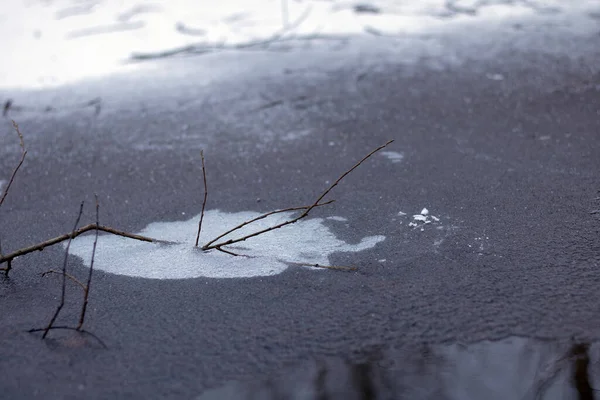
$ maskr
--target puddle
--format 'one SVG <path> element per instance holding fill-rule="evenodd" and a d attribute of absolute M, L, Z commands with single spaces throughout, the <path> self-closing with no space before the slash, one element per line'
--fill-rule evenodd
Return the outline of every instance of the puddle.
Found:
<path fill-rule="evenodd" d="M 537 340 L 518 337 L 513 337 L 498 341 L 485 341 L 467 345 L 425 346 L 412 350 L 383 349 L 363 363 L 352 363 L 339 358 L 327 358 L 315 359 L 284 370 L 276 376 L 253 382 L 231 382 L 222 387 L 204 392 L 195 400 L 258 399 L 292 398 L 299 399 L 434 399 L 478 400 L 579 399 L 595 399 L 596 388 L 600 388 L 600 377 L 598 366 L 600 351 L 599 344 Z"/>
<path fill-rule="evenodd" d="M 115 274 L 154 279 L 180 279 L 201 277 L 228 278 L 267 276 L 278 274 L 297 263 L 313 265 L 330 265 L 329 256 L 335 252 L 356 252 L 372 248 L 378 243 L 384 240 L 385 236 L 367 236 L 357 244 L 349 244 L 337 238 L 320 218 L 303 219 L 298 222 L 227 247 L 228 250 L 250 257 L 233 256 L 215 250 L 206 252 L 194 247 L 198 225 L 199 215 L 185 221 L 161 222 L 152 223 L 137 234 L 176 243 L 172 244 L 147 243 L 112 235 L 99 235 L 94 267 L 99 270 Z M 257 212 L 228 213 L 215 210 L 205 212 L 200 246 L 243 222 L 259 216 Z M 292 218 L 295 214 L 290 212 L 276 214 L 249 225 L 223 238 L 222 240 L 237 238 L 276 225 Z M 86 265 L 90 264 L 94 235 L 89 234 L 73 240 L 70 250 L 71 254 L 81 258 Z M 329 217 L 339 221 L 341 217 Z M 308 267 L 315 270 L 324 269 Z"/>

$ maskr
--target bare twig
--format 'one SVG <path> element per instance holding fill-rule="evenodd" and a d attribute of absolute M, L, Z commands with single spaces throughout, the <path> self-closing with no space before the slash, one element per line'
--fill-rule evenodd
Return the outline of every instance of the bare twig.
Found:
<path fill-rule="evenodd" d="M 143 236 L 129 233 L 105 226 L 99 226 L 95 224 L 89 224 L 80 228 L 69 234 L 65 234 L 25 248 L 20 249 L 14 252 L 0 257 L 0 264 L 11 261 L 15 258 L 35 251 L 42 251 L 47 247 L 57 244 L 70 238 L 74 238 L 90 230 L 97 230 L 128 238 L 146 242 L 166 244 L 174 244 L 174 242 L 166 241 Z"/>
<path fill-rule="evenodd" d="M 204 250 L 208 250 L 214 242 L 218 240 L 247 225 L 267 217 L 274 214 L 285 212 L 295 211 L 307 209 L 310 206 L 303 206 L 299 207 L 294 207 L 272 211 L 261 215 L 257 217 L 250 220 L 246 221 L 231 229 L 218 236 L 206 244 L 201 248 Z M 324 203 L 319 204 L 316 206 L 322 206 L 330 204 L 336 200 L 331 200 Z"/>
<path fill-rule="evenodd" d="M 85 318 L 88 302 L 89 293 L 93 271 L 94 262 L 97 244 L 99 232 L 96 228 L 95 234 L 89 271 L 88 274 L 87 282 L 84 288 L 84 297 L 80 316 L 77 328 L 78 331 L 81 331 Z M 99 227 L 99 203 L 97 195 L 95 193 L 96 213 L 96 226 Z"/>
<path fill-rule="evenodd" d="M 288 264 L 298 266 L 310 267 L 321 268 L 337 270 L 350 271 L 355 271 L 359 268 L 354 267 L 342 266 L 333 266 L 317 264 L 304 263 L 296 262 L 292 262 L 278 259 L 278 261 Z"/>
<path fill-rule="evenodd" d="M 66 271 L 70 247 L 72 240 L 74 237 L 73 235 L 76 230 L 82 215 L 83 211 L 84 202 L 82 202 L 79 211 L 71 236 L 69 237 L 65 251 L 65 255 L 63 263 L 62 272 L 61 297 L 60 303 L 55 312 L 49 323 L 45 329 L 41 339 L 43 339 L 46 337 L 53 324 L 57 318 L 64 305 L 65 301 L 66 285 L 66 277 L 67 273 Z"/>
<path fill-rule="evenodd" d="M 6 188 L 0 200 L 0 206 L 2 205 L 7 195 L 17 173 L 24 161 L 27 151 L 25 148 L 23 136 L 19 129 L 18 124 L 13 120 L 13 126 L 17 133 L 19 137 L 20 141 L 21 153 L 21 157 L 19 163 L 13 171 Z"/>
<path fill-rule="evenodd" d="M 12 101 L 13 100 L 9 99 L 4 103 L 3 109 L 2 116 L 5 117 L 7 116 L 10 109 L 12 105 Z"/>
<path fill-rule="evenodd" d="M 0 268 L 0 271 L 4 271 L 5 275 L 5 277 L 8 277 L 9 273 L 12 268 L 12 265 L 11 260 L 9 260 L 6 267 Z"/>
<path fill-rule="evenodd" d="M 317 206 L 322 199 L 336 186 L 338 185 L 340 181 L 354 170 L 360 166 L 360 165 L 374 154 L 379 151 L 391 144 L 395 140 L 391 140 L 373 150 L 359 161 L 355 165 L 340 176 L 329 188 L 324 191 L 321 195 L 314 203 L 311 207 L 304 211 L 304 213 L 298 218 L 302 218 L 307 215 L 313 208 Z"/>
<path fill-rule="evenodd" d="M 195 245 L 195 247 L 198 247 L 199 240 L 204 216 L 207 199 L 208 194 L 206 176 L 205 165 L 205 161 L 203 151 L 202 149 L 200 153 L 201 157 L 202 171 L 203 175 L 204 191 L 204 196 L 202 205 L 201 214 L 198 227 L 197 235 Z"/>
<path fill-rule="evenodd" d="M 215 248 L 217 250 L 233 256 L 238 256 L 249 257 L 249 256 L 238 254 L 233 252 L 229 250 L 224 249 L 220 246 L 219 246 Z"/>
<path fill-rule="evenodd" d="M 74 276 L 66 272 L 65 276 L 84 290 L 85 290 L 86 286 Z M 43 277 L 50 274 L 58 274 L 63 275 L 63 273 L 64 272 L 53 269 L 51 269 L 43 273 L 42 272 L 42 277 Z"/>
<path fill-rule="evenodd" d="M 295 218 L 244 236 L 236 239 L 231 239 L 221 242 L 203 246 L 202 250 L 207 250 L 217 248 L 221 248 L 224 246 L 234 244 L 265 233 L 295 223 L 304 218 L 309 214 L 312 209 L 320 205 L 320 201 L 336 186 L 338 185 L 341 180 L 358 167 L 371 156 L 384 148 L 393 142 L 393 140 L 391 140 L 386 143 L 373 150 L 365 156 L 351 168 L 345 172 L 331 185 L 323 192 L 311 206 L 307 207 L 304 212 Z"/>
<path fill-rule="evenodd" d="M 54 330 L 72 330 L 89 335 L 95 339 L 106 349 L 108 348 L 104 342 L 96 335 L 89 331 L 82 329 L 78 329 L 73 327 L 67 326 L 53 326 L 49 329 Z M 27 332 L 31 333 L 45 331 L 46 328 L 34 328 L 36 329 L 31 329 L 27 331 Z"/>
<path fill-rule="evenodd" d="M 213 51 L 250 49 L 275 43 L 281 42 L 285 40 L 336 39 L 341 39 L 337 36 L 317 35 L 292 35 L 286 38 L 283 36 L 287 33 L 301 25 L 311 12 L 310 5 L 296 20 L 276 32 L 267 38 L 262 40 L 253 40 L 241 43 L 229 45 L 225 44 L 220 44 L 200 43 L 179 47 L 164 51 L 151 53 L 132 53 L 129 58 L 135 61 L 162 58 L 184 53 L 208 53 Z"/>

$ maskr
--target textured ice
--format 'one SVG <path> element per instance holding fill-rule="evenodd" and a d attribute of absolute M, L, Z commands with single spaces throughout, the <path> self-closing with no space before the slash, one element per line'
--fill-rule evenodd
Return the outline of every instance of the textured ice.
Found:
<path fill-rule="evenodd" d="M 159 244 L 143 242 L 112 235 L 100 235 L 97 248 L 94 267 L 109 273 L 154 279 L 180 279 L 202 277 L 231 278 L 275 275 L 282 272 L 293 263 L 329 265 L 329 255 L 335 252 L 356 252 L 372 248 L 378 243 L 384 240 L 385 236 L 367 236 L 357 244 L 349 244 L 337 238 L 323 222 L 321 218 L 306 219 L 228 247 L 229 250 L 249 257 L 229 255 L 215 250 L 206 252 L 194 247 L 199 215 L 188 220 L 152 223 L 137 234 L 173 242 L 177 244 Z M 254 212 L 228 213 L 216 210 L 211 210 L 205 213 L 200 243 L 203 244 L 231 228 L 261 214 Z M 293 213 L 276 214 L 240 229 L 224 239 L 236 238 L 288 220 Z M 71 254 L 81 258 L 88 267 L 90 263 L 94 234 L 77 237 L 71 244 Z"/>
<path fill-rule="evenodd" d="M 398 163 L 400 162 L 404 159 L 404 155 L 401 153 L 393 151 L 383 151 L 380 153 L 394 163 Z"/>

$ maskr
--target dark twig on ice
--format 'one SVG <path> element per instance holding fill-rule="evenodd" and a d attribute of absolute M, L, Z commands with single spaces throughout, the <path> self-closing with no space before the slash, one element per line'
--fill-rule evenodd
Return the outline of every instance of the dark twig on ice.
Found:
<path fill-rule="evenodd" d="M 206 175 L 205 167 L 205 163 L 203 151 L 200 152 L 201 157 L 202 171 L 203 177 L 204 191 L 204 195 L 201 212 L 201 216 L 200 216 L 195 246 L 198 247 L 199 240 L 203 221 L 208 193 Z"/>
<path fill-rule="evenodd" d="M 97 230 L 132 239 L 151 243 L 170 244 L 175 244 L 172 242 L 134 234 L 108 227 L 99 225 L 93 223 L 84 226 L 76 230 L 69 234 L 65 234 L 28 247 L 20 249 L 12 253 L 0 256 L 0 264 L 11 261 L 15 258 L 32 252 L 45 250 L 45 248 L 59 243 L 69 239 L 74 238 L 90 230 Z"/>
<path fill-rule="evenodd" d="M 236 239 L 230 239 L 222 242 L 214 243 L 219 239 L 214 239 L 206 244 L 202 248 L 203 250 L 218 249 L 223 251 L 222 247 L 247 240 L 248 239 L 283 227 L 295 223 L 309 215 L 310 211 L 316 207 L 323 205 L 328 203 L 321 203 L 321 201 L 332 189 L 338 185 L 340 181 L 358 167 L 375 153 L 381 150 L 393 142 L 393 140 L 391 140 L 386 143 L 373 150 L 365 156 L 352 167 L 345 172 L 331 185 L 322 193 L 312 205 L 300 208 L 304 210 L 299 216 L 290 220 L 281 223 L 255 232 Z M 240 227 L 253 222 L 252 220 L 240 225 Z M 254 220 L 265 218 L 267 215 L 260 217 Z M 240 228 L 234 228 L 229 233 Z M 222 235 L 218 238 L 221 238 L 226 235 Z"/>
<path fill-rule="evenodd" d="M 65 302 L 66 284 L 66 279 L 67 271 L 66 271 L 68 260 L 70 246 L 73 238 L 74 238 L 73 233 L 69 238 L 66 247 L 62 270 L 61 293 L 61 297 L 59 305 L 50 321 L 46 327 L 42 336 L 43 340 L 47 335 L 58 316 L 63 307 Z M 80 221 L 83 210 L 84 202 L 82 202 L 80 206 L 79 212 L 72 232 L 75 232 Z"/>
<path fill-rule="evenodd" d="M 212 240 L 202 247 L 203 250 L 207 250 L 211 248 L 213 243 L 218 240 L 245 226 L 272 215 L 279 213 L 303 210 L 307 209 L 310 206 L 302 206 L 300 207 L 294 207 L 272 211 L 261 215 L 250 220 L 246 221 L 227 231 L 218 236 Z M 322 206 L 330 204 L 336 200 L 331 200 L 317 205 L 318 206 Z"/>
<path fill-rule="evenodd" d="M 84 204 L 82 201 L 76 223 L 67 244 L 65 252 L 65 258 L 63 264 L 62 271 L 50 270 L 41 275 L 44 276 L 51 273 L 56 273 L 62 275 L 61 288 L 61 301 L 48 325 L 44 328 L 38 328 L 29 330 L 29 332 L 39 332 L 43 331 L 42 339 L 45 338 L 50 330 L 55 329 L 74 330 L 78 332 L 87 334 L 96 339 L 102 346 L 106 348 L 105 344 L 99 337 L 92 333 L 83 329 L 88 302 L 89 294 L 91 283 L 99 230 L 97 228 L 93 245 L 90 267 L 87 278 L 86 284 L 84 284 L 72 275 L 68 273 L 66 269 L 70 246 L 82 214 Z M 82 288 L 84 292 L 84 297 L 77 327 L 63 326 L 55 326 L 54 323 L 65 304 L 66 286 L 66 279 L 68 278 Z M 95 226 L 99 227 L 99 204 L 97 196 L 95 194 L 96 210 L 96 222 Z"/>
<path fill-rule="evenodd" d="M 340 266 L 335 266 L 316 264 L 293 262 L 278 259 L 278 261 L 279 261 L 286 264 L 297 266 L 309 267 L 320 268 L 336 270 L 347 271 L 356 271 L 357 269 L 356 267 Z"/>
<path fill-rule="evenodd" d="M 49 269 L 51 270 L 46 271 L 41 274 L 42 277 L 44 277 L 51 274 L 56 274 L 63 275 L 74 283 L 76 284 L 84 290 L 85 290 L 86 286 L 85 284 L 84 284 L 74 276 L 68 273 L 63 274 L 63 272 L 58 270 L 53 269 Z"/>
<path fill-rule="evenodd" d="M 21 156 L 19 161 L 12 173 L 6 188 L 5 188 L 1 197 L 0 198 L 0 207 L 3 203 L 15 178 L 16 175 L 23 163 L 27 154 L 27 151 L 25 147 L 23 135 L 20 131 L 18 124 L 13 120 L 12 123 L 15 130 L 20 140 Z M 0 271 L 4 271 L 6 278 L 9 274 L 12 268 L 12 259 L 9 259 L 7 263 L 6 267 L 0 268 Z M 0 259 L 3 259 L 1 244 L 0 245 Z M 10 99 L 7 103 L 10 107 Z M 5 106 L 5 111 L 7 111 L 6 104 Z"/>
<path fill-rule="evenodd" d="M 162 58 L 184 53 L 195 54 L 201 54 L 215 51 L 232 50 L 239 50 L 250 49 L 290 40 L 332 39 L 339 40 L 343 38 L 337 36 L 313 34 L 307 35 L 291 35 L 287 37 L 285 35 L 303 23 L 310 13 L 311 9 L 309 6 L 297 19 L 290 24 L 286 24 L 283 29 L 276 32 L 267 38 L 262 40 L 253 40 L 246 42 L 231 45 L 225 44 L 220 44 L 201 43 L 179 47 L 160 52 L 152 53 L 134 53 L 130 55 L 130 59 L 137 61 Z"/>
<path fill-rule="evenodd" d="M 19 129 L 18 125 L 13 119 L 12 123 L 15 130 L 19 137 L 20 141 L 21 153 L 21 157 L 19 162 L 13 172 L 10 178 L 6 188 L 0 199 L 0 206 L 2 205 L 7 195 L 17 173 L 23 163 L 27 153 L 27 151 L 25 148 L 23 136 Z"/>
<path fill-rule="evenodd" d="M 92 337 L 101 344 L 102 347 L 107 348 L 108 348 L 104 342 L 96 335 L 89 331 L 82 329 L 77 329 L 73 327 L 67 326 L 54 326 L 50 329 L 55 330 L 71 330 L 88 335 Z M 27 332 L 32 333 L 44 331 L 45 331 L 46 328 L 38 328 L 34 329 L 31 329 Z"/>
<path fill-rule="evenodd" d="M 88 275 L 87 282 L 84 288 L 84 297 L 78 325 L 76 329 L 81 331 L 84 321 L 88 303 L 89 292 L 93 273 L 93 269 L 96 250 L 98 238 L 99 231 L 100 230 L 96 229 L 95 234 L 89 271 L 88 270 Z M 99 227 L 99 204 L 97 195 L 95 195 L 96 221 L 96 226 Z"/>

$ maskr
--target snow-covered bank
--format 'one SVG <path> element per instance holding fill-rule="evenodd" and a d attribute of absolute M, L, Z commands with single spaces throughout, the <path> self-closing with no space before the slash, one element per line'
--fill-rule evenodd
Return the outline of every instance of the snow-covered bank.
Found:
<path fill-rule="evenodd" d="M 22 1 L 2 2 L 0 6 L 0 52 L 7 61 L 0 66 L 0 88 L 35 88 L 50 87 L 108 74 L 135 71 L 148 66 L 131 60 L 229 49 L 240 50 L 291 49 L 322 45 L 333 51 L 349 44 L 341 39 L 361 35 L 381 38 L 380 48 L 390 50 L 390 56 L 400 57 L 401 61 L 440 56 L 460 61 L 450 43 L 461 43 L 463 48 L 472 48 L 471 55 L 484 55 L 507 40 L 516 47 L 529 46 L 539 47 L 539 40 L 554 40 L 553 51 L 561 51 L 574 46 L 557 40 L 568 33 L 572 35 L 587 35 L 599 31 L 600 1 L 570 0 L 527 1 L 477 0 L 450 1 L 436 0 L 371 0 L 367 2 L 311 0 L 224 0 L 217 2 L 199 2 L 191 0 L 151 1 L 120 0 L 46 1 Z M 508 38 L 514 32 L 525 32 L 528 40 Z M 361 45 L 356 51 L 370 53 L 372 45 Z"/>

